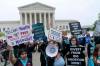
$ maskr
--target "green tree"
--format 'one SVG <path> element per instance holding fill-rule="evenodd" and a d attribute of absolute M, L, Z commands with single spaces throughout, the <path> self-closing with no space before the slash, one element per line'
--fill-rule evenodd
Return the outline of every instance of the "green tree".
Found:
<path fill-rule="evenodd" d="M 0 37 L 4 36 L 6 35 L 2 32 L 0 32 Z"/>
<path fill-rule="evenodd" d="M 94 22 L 93 26 L 94 24 L 93 31 L 94 31 L 96 26 L 96 22 Z"/>

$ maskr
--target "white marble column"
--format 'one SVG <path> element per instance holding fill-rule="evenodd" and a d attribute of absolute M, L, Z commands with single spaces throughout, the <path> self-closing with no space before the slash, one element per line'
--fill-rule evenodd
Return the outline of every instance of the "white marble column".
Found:
<path fill-rule="evenodd" d="M 46 31 L 47 30 L 46 25 L 46 21 L 47 23 L 46 18 L 46 13 L 44 13 L 44 30 Z"/>
<path fill-rule="evenodd" d="M 52 15 L 53 22 L 52 23 L 52 27 L 54 27 L 55 23 L 55 14 L 53 12 Z"/>
<path fill-rule="evenodd" d="M 31 12 L 29 13 L 30 17 L 30 25 L 32 25 L 32 13 Z"/>
<path fill-rule="evenodd" d="M 20 13 L 20 25 L 24 24 L 23 23 L 22 13 Z"/>
<path fill-rule="evenodd" d="M 51 20 L 50 13 L 48 13 L 48 28 L 50 29 L 51 26 L 50 25 Z"/>
<path fill-rule="evenodd" d="M 42 14 L 40 13 L 39 12 L 39 16 L 40 20 L 39 18 L 40 23 L 42 23 L 42 17 L 41 19 Z"/>
<path fill-rule="evenodd" d="M 30 26 L 32 30 L 32 13 L 31 12 L 29 13 L 30 19 Z"/>
<path fill-rule="evenodd" d="M 23 20 L 22 13 L 20 13 L 20 25 L 24 24 L 23 23 Z"/>
<path fill-rule="evenodd" d="M 27 13 L 25 13 L 25 24 L 27 24 Z"/>
<path fill-rule="evenodd" d="M 34 21 L 35 25 L 37 22 L 37 16 L 35 12 L 34 14 L 34 19 L 35 23 Z"/>

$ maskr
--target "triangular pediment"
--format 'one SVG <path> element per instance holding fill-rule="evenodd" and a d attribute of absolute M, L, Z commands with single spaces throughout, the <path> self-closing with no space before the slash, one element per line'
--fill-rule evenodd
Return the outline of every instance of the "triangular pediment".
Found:
<path fill-rule="evenodd" d="M 32 4 L 31 4 L 20 7 L 18 8 L 22 10 L 25 9 L 55 9 L 55 8 L 41 3 L 37 2 Z"/>

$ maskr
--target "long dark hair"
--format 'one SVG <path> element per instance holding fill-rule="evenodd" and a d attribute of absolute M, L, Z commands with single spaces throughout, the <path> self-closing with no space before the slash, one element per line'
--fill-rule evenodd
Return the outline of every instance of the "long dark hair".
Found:
<path fill-rule="evenodd" d="M 70 40 L 70 45 L 72 45 L 71 41 L 73 40 L 71 39 L 75 39 L 76 41 L 76 45 L 79 45 L 79 43 L 76 37 L 71 37 Z"/>
<path fill-rule="evenodd" d="M 20 49 L 19 52 L 19 56 L 24 52 L 26 52 L 27 54 L 27 50 L 25 49 Z"/>

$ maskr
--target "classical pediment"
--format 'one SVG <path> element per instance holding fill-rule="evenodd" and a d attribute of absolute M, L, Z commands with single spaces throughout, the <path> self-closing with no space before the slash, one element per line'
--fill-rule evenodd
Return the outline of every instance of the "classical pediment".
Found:
<path fill-rule="evenodd" d="M 23 10 L 30 9 L 28 10 L 33 9 L 49 9 L 54 10 L 55 8 L 41 3 L 37 2 L 35 3 L 23 6 L 18 8 L 19 10 Z"/>

